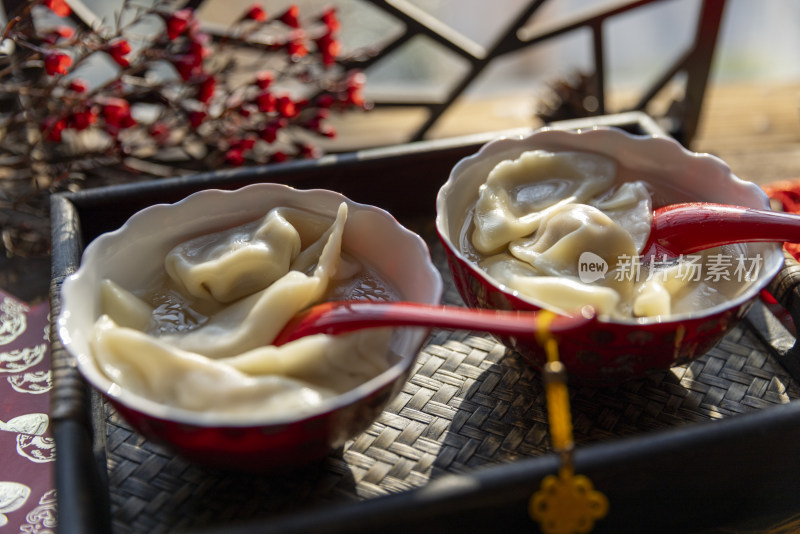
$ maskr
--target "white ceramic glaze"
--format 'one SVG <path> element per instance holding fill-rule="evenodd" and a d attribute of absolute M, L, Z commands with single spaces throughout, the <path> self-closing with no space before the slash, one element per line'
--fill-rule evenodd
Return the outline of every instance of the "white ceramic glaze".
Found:
<path fill-rule="evenodd" d="M 120 389 L 99 370 L 90 351 L 88 336 L 100 312 L 99 281 L 108 277 L 127 289 L 148 288 L 161 274 L 164 256 L 172 247 L 189 238 L 258 219 L 274 207 L 283 206 L 302 208 L 334 218 L 341 202 L 348 202 L 349 214 L 344 235 L 344 247 L 377 269 L 399 294 L 402 299 L 427 303 L 440 303 L 443 280 L 430 258 L 428 247 L 419 236 L 401 226 L 388 212 L 375 207 L 356 203 L 335 192 L 324 190 L 298 190 L 279 184 L 254 184 L 235 191 L 207 190 L 192 195 L 177 203 L 153 205 L 135 214 L 119 229 L 102 235 L 89 244 L 83 255 L 81 265 L 77 272 L 65 280 L 62 289 L 62 309 L 56 321 L 58 333 L 65 347 L 76 359 L 80 371 L 90 384 L 116 401 L 145 414 L 162 419 L 206 426 L 227 426 L 227 421 L 159 404 Z M 401 360 L 379 376 L 355 389 L 322 403 L 317 412 L 324 413 L 352 403 L 406 374 L 428 333 L 426 329 L 409 328 L 398 330 L 393 341 L 393 351 L 402 356 Z M 275 418 L 265 420 L 243 421 L 237 424 L 252 426 L 283 423 L 293 417 Z"/>

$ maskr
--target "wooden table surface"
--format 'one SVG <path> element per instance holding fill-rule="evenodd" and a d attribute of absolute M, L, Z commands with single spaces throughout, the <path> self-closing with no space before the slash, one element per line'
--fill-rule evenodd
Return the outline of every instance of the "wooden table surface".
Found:
<path fill-rule="evenodd" d="M 745 83 L 708 84 L 697 134 L 690 146 L 692 150 L 711 153 L 725 160 L 739 177 L 761 184 L 800 176 L 800 83 L 755 82 Z M 454 105 L 432 131 L 432 137 L 440 138 L 539 125 L 533 117 L 536 104 L 535 93 L 522 91 L 517 93 L 466 98 Z M 359 117 L 349 118 L 347 122 L 338 124 L 339 137 L 334 143 L 339 148 L 385 145 L 404 142 L 404 135 L 425 116 L 422 111 L 411 108 L 396 109 L 376 109 Z M 609 114 L 619 110 L 626 100 L 625 96 L 609 95 Z M 656 117 L 660 110 L 650 113 Z"/>
<path fill-rule="evenodd" d="M 693 150 L 712 153 L 726 161 L 740 178 L 763 184 L 778 180 L 791 179 L 800 179 L 800 84 L 737 84 L 711 87 L 707 95 L 697 137 L 691 146 Z"/>

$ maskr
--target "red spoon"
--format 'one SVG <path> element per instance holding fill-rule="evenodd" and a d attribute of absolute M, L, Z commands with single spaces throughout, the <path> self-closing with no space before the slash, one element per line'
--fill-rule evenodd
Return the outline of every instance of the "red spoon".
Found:
<path fill-rule="evenodd" d="M 549 333 L 560 334 L 572 331 L 587 325 L 595 319 L 594 311 L 588 306 L 572 317 L 540 312 L 501 311 L 407 302 L 360 301 L 330 301 L 312 307 L 298 314 L 286 324 L 272 344 L 279 346 L 302 337 L 320 333 L 339 334 L 366 328 L 385 326 L 418 326 L 480 331 L 519 337 L 533 337 L 546 325 Z M 548 324 L 543 321 L 546 314 L 552 318 Z"/>
<path fill-rule="evenodd" d="M 717 246 L 743 242 L 800 242 L 800 215 L 729 205 L 697 202 L 670 205 L 655 209 L 650 236 L 643 249 L 642 258 L 643 263 L 658 259 L 674 259 L 683 254 L 689 254 Z"/>

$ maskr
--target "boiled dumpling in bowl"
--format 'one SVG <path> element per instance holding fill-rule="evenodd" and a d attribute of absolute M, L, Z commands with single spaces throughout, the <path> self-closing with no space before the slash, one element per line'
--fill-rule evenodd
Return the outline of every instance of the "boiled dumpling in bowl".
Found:
<path fill-rule="evenodd" d="M 273 209 L 264 219 L 226 231 L 200 236 L 179 244 L 168 253 L 165 262 L 166 272 L 187 294 L 197 298 L 209 299 L 224 303 L 228 303 L 265 288 L 287 272 L 292 262 L 300 252 L 301 245 L 300 236 L 297 230 L 278 209 Z"/>
<path fill-rule="evenodd" d="M 665 265 L 642 263 L 640 253 L 648 239 L 652 222 L 653 198 L 649 184 L 626 172 L 626 181 L 617 174 L 617 166 L 611 158 L 587 152 L 531 150 L 496 164 L 479 187 L 471 218 L 466 219 L 461 233 L 472 240 L 462 240 L 463 252 L 474 259 L 491 278 L 541 306 L 563 313 L 570 313 L 588 304 L 606 318 L 664 317 L 720 305 L 740 294 L 747 286 L 743 275 L 758 267 L 759 256 L 749 258 L 734 248 L 708 250 Z M 731 270 L 725 278 L 714 274 L 727 265 Z"/>
<path fill-rule="evenodd" d="M 109 281 L 104 283 L 103 315 L 96 321 L 91 342 L 92 351 L 104 373 L 114 382 L 149 399 L 194 411 L 209 411 L 243 417 L 283 409 L 309 411 L 326 399 L 344 392 L 380 374 L 392 364 L 386 356 L 391 336 L 391 329 L 373 329 L 340 336 L 314 335 L 279 347 L 270 345 L 287 321 L 298 312 L 325 299 L 337 284 L 349 284 L 369 268 L 343 252 L 342 241 L 348 214 L 347 204 L 341 203 L 335 219 L 320 225 L 320 216 L 275 207 L 260 221 L 185 241 L 167 253 L 163 288 L 152 295 L 138 295 Z M 173 329 L 174 313 L 190 314 L 192 319 Z M 155 305 L 166 293 L 178 307 Z M 236 282 L 237 275 L 246 278 L 246 285 Z"/>
<path fill-rule="evenodd" d="M 615 266 L 622 257 L 634 258 L 639 253 L 630 234 L 601 211 L 587 204 L 566 204 L 549 213 L 534 236 L 525 239 L 515 240 L 508 244 L 508 249 L 513 256 L 529 263 L 543 275 L 562 276 L 579 276 L 579 259 L 584 253 L 589 252 L 600 258 L 609 266 Z"/>
<path fill-rule="evenodd" d="M 614 315 L 620 304 L 620 294 L 612 288 L 596 284 L 584 284 L 578 278 L 568 277 L 542 276 L 529 264 L 504 253 L 495 255 L 481 262 L 480 267 L 496 281 L 504 286 L 521 294 L 547 304 L 551 310 L 564 314 L 570 314 L 586 305 L 590 305 L 601 314 Z"/>
<path fill-rule="evenodd" d="M 92 350 L 103 372 L 120 387 L 159 403 L 204 413 L 210 418 L 223 414 L 235 418 L 249 419 L 255 415 L 283 414 L 288 413 L 301 414 L 309 411 L 325 400 L 350 390 L 384 371 L 388 365 L 382 357 L 390 334 L 386 328 L 334 337 L 320 335 L 303 338 L 281 347 L 264 346 L 230 358 L 212 359 L 174 346 L 164 340 L 134 329 L 119 327 L 106 314 L 97 321 L 92 342 Z"/>
<path fill-rule="evenodd" d="M 605 191 L 612 185 L 616 171 L 616 163 L 609 158 L 587 153 L 556 153 L 539 150 L 523 152 L 517 159 L 502 161 L 490 172 L 485 183 L 481 185 L 474 212 L 475 226 L 472 236 L 472 244 L 482 255 L 498 252 L 510 242 L 533 234 L 538 228 L 542 220 L 553 210 L 565 204 L 578 202 L 583 203 Z"/>
<path fill-rule="evenodd" d="M 309 306 L 322 300 L 332 275 L 336 272 L 341 258 L 342 235 L 347 217 L 347 205 L 342 204 L 335 220 L 324 234 L 307 248 L 313 254 L 306 254 L 299 260 L 307 259 L 296 268 L 288 261 L 276 280 L 264 288 L 234 302 L 213 315 L 206 323 L 195 329 L 164 336 L 167 341 L 180 348 L 215 358 L 232 356 L 271 342 L 290 318 Z M 209 263 L 225 268 L 216 258 L 210 258 Z M 310 265 L 315 266 L 310 276 L 303 272 Z M 313 256 L 314 264 L 307 260 Z M 224 269 L 219 275 L 225 277 Z M 265 219 L 270 219 L 272 212 Z M 281 227 L 280 234 L 285 233 Z"/>

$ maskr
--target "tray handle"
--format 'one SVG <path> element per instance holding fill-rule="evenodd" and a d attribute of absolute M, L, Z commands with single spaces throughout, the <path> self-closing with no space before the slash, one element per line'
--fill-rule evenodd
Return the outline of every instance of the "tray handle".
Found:
<path fill-rule="evenodd" d="M 51 255 L 50 322 L 51 366 L 54 384 L 50 400 L 50 421 L 52 433 L 57 445 L 54 480 L 58 496 L 57 519 L 59 532 L 83 534 L 111 532 L 110 504 L 105 453 L 104 413 L 99 394 L 90 389 L 81 376 L 72 357 L 63 346 L 57 331 L 56 321 L 61 309 L 61 284 L 80 265 L 80 255 L 83 247 L 77 215 L 72 204 L 65 198 L 57 196 L 51 198 L 51 225 L 63 238 Z"/>

